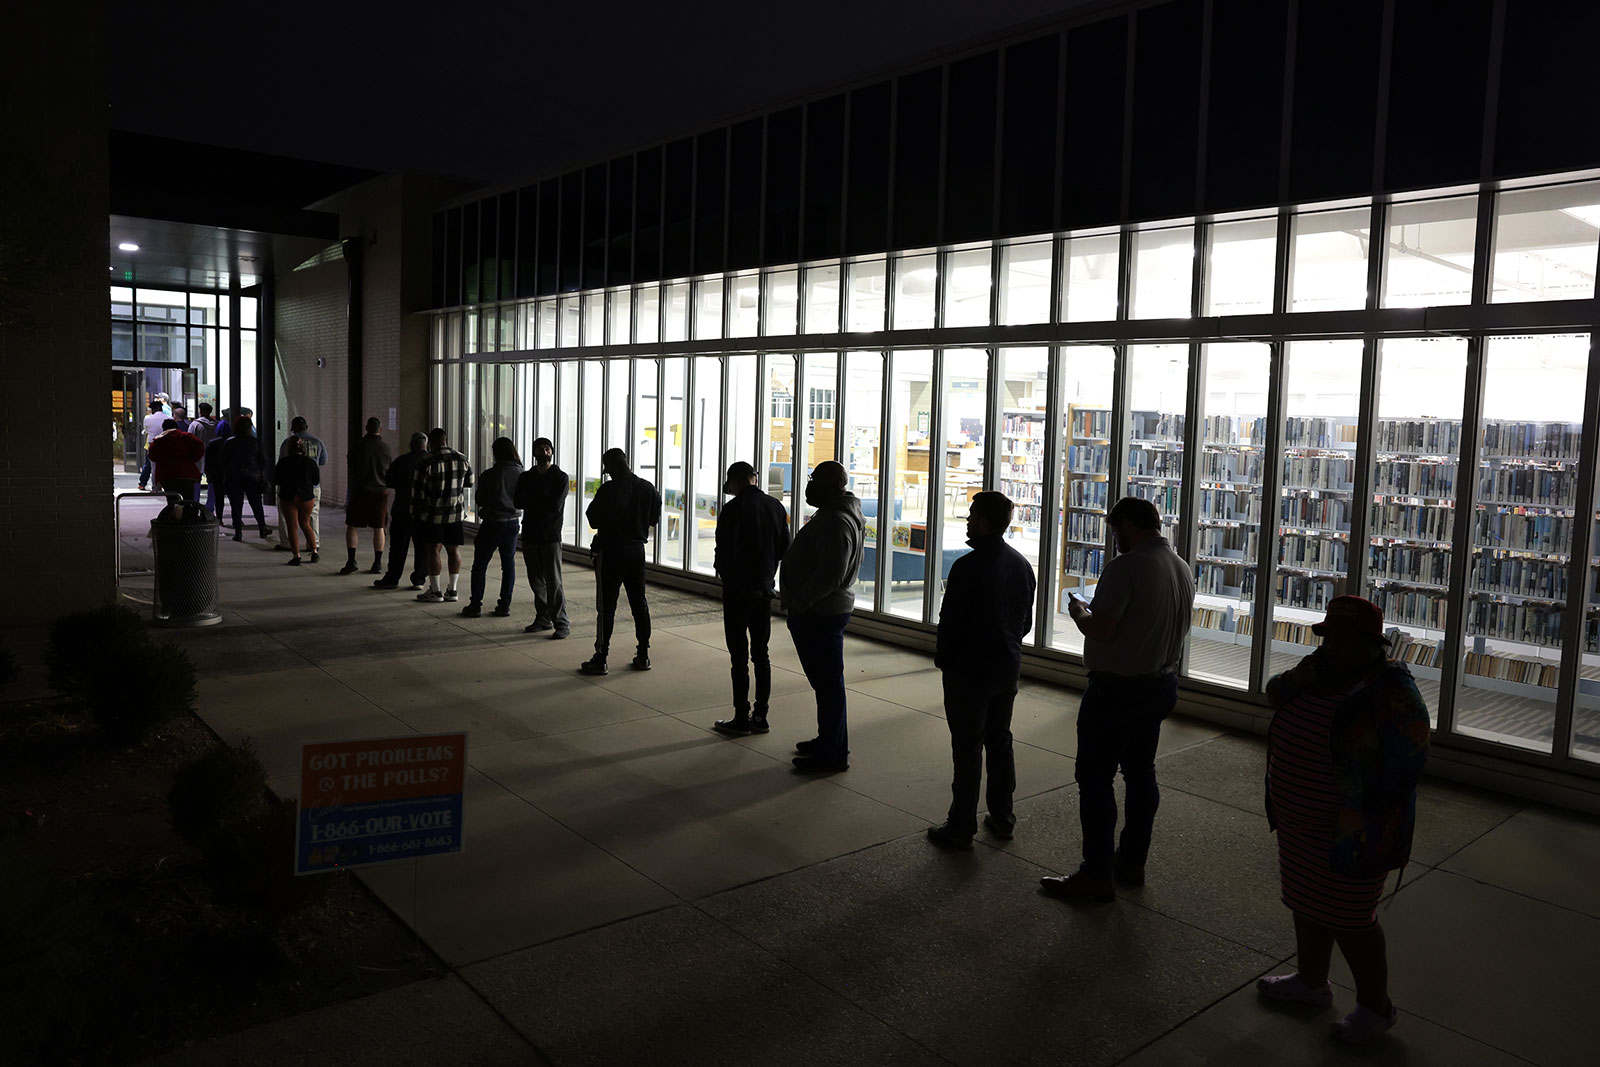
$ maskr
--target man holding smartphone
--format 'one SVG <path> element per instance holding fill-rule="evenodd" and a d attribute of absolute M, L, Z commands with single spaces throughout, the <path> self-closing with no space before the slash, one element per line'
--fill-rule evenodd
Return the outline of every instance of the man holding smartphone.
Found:
<path fill-rule="evenodd" d="M 1107 901 L 1115 900 L 1115 882 L 1141 886 L 1159 800 L 1154 764 L 1161 722 L 1176 706 L 1178 669 L 1192 617 L 1194 585 L 1190 568 L 1161 534 L 1161 515 L 1152 502 L 1127 496 L 1116 503 L 1107 516 L 1118 554 L 1105 566 L 1089 604 L 1076 597 L 1069 600 L 1069 614 L 1084 637 L 1084 660 L 1091 681 L 1080 702 L 1075 778 L 1079 786 L 1083 860 L 1079 870 L 1068 877 L 1048 876 L 1040 879 L 1045 893 L 1068 899 Z M 1113 782 L 1120 766 L 1125 783 L 1125 823 L 1119 844 L 1116 840 L 1117 807 Z"/>

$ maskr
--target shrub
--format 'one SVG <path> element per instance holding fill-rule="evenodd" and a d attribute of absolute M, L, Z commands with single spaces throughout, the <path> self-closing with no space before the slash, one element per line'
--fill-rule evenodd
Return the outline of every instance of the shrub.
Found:
<path fill-rule="evenodd" d="M 184 840 L 202 848 L 210 838 L 228 828 L 245 824 L 260 815 L 270 795 L 265 771 L 249 740 L 237 746 L 219 745 L 196 761 L 180 769 L 168 794 L 169 813 L 173 828 Z"/>
<path fill-rule="evenodd" d="M 146 631 L 137 613 L 131 609 L 108 603 L 100 608 L 65 615 L 51 624 L 46 654 L 50 686 L 65 695 L 85 696 L 103 680 L 113 680 L 123 667 L 140 656 L 149 643 Z"/>

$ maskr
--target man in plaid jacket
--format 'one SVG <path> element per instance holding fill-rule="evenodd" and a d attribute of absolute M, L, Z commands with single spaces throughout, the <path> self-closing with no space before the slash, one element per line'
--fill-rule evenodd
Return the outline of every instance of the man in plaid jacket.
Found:
<path fill-rule="evenodd" d="M 427 603 L 452 602 L 458 599 L 458 581 L 461 564 L 460 547 L 464 542 L 463 523 L 467 490 L 473 487 L 473 473 L 465 456 L 448 447 L 446 430 L 435 427 L 429 434 L 429 454 L 417 467 L 412 486 L 412 514 L 416 541 L 428 545 L 428 588 L 417 596 L 417 600 Z M 441 545 L 447 546 L 449 586 L 441 592 Z"/>

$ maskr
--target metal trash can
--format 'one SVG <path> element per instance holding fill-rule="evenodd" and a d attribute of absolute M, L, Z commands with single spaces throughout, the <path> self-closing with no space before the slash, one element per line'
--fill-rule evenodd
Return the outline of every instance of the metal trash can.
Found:
<path fill-rule="evenodd" d="M 217 553 L 218 519 L 200 504 L 185 500 L 174 500 L 152 520 L 150 534 L 154 556 L 153 620 L 159 625 L 178 626 L 203 626 L 221 623 L 218 606 Z"/>

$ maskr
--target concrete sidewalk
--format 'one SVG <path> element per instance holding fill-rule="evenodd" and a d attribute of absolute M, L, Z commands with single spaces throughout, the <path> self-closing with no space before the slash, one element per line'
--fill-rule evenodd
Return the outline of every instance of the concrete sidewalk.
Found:
<path fill-rule="evenodd" d="M 1292 965 L 1291 917 L 1277 900 L 1275 851 L 1261 807 L 1262 743 L 1179 718 L 1164 727 L 1158 770 L 1164 791 L 1148 885 L 1107 906 L 1077 909 L 1038 895 L 1038 876 L 1075 869 L 1078 839 L 1074 770 L 1076 693 L 1027 682 L 1017 702 L 1018 828 L 1012 843 L 982 839 L 972 855 L 938 852 L 921 835 L 948 807 L 950 766 L 938 675 L 927 656 L 848 637 L 852 770 L 823 779 L 800 777 L 787 766 L 794 741 L 813 734 L 813 704 L 785 632 L 775 627 L 773 733 L 730 742 L 709 729 L 729 708 L 718 603 L 652 586 L 654 671 L 577 677 L 594 637 L 592 573 L 567 568 L 575 630 L 567 642 L 521 633 L 533 612 L 523 576 L 511 619 L 461 619 L 458 605 L 420 605 L 409 591 L 375 592 L 366 573 L 341 578 L 342 519 L 329 512 L 322 564 L 294 569 L 260 540 L 220 543 L 225 624 L 176 634 L 200 666 L 201 715 L 227 740 L 253 739 L 280 793 L 295 794 L 299 747 L 304 742 L 456 729 L 471 732 L 463 854 L 364 871 L 365 882 L 454 969 L 450 976 L 282 1021 L 162 1058 L 160 1064 L 771 1063 L 1318 1064 L 1347 1058 L 1326 1036 L 1333 1013 L 1271 1011 L 1256 1001 L 1254 978 Z M 1385 912 L 1400 1026 L 1362 1062 L 1422 1064 L 1589 1064 L 1600 1037 L 1592 996 L 1600 970 L 1600 828 L 1593 822 L 1452 786 L 1426 784 L 1414 864 Z M 632 651 L 624 601 L 615 652 Z M 1344 972 L 1338 1007 L 1354 1006 Z M 136 578 L 124 591 L 149 598 Z"/>

